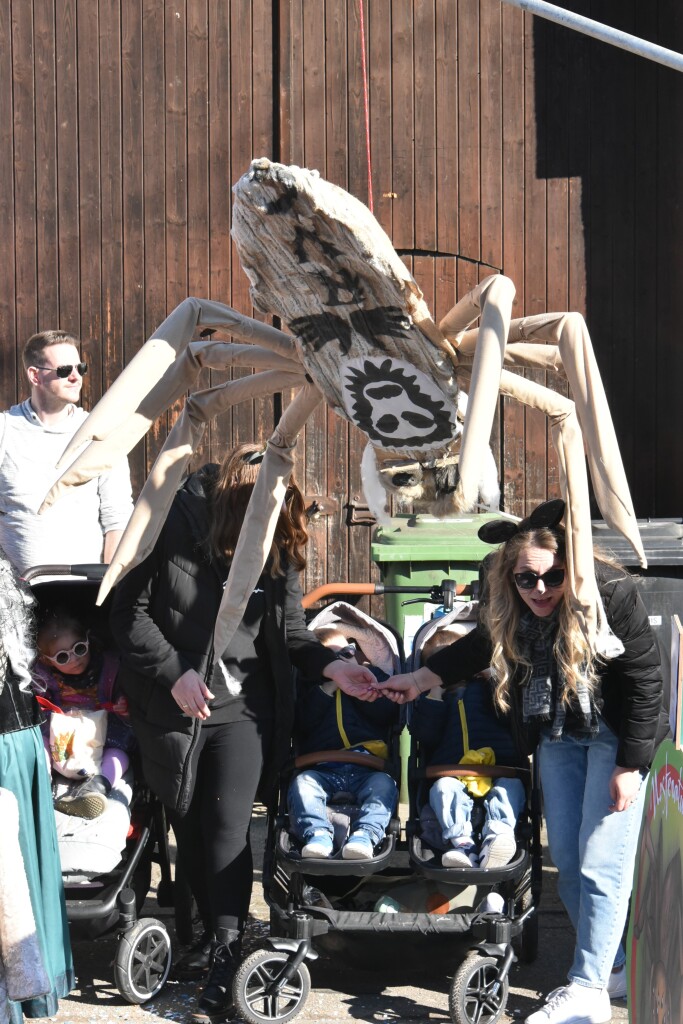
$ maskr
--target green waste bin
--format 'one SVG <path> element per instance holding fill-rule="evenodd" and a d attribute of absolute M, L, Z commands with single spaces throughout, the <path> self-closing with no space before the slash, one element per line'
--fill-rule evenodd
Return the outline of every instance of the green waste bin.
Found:
<path fill-rule="evenodd" d="M 467 585 L 477 579 L 480 561 L 494 548 L 478 539 L 477 532 L 485 522 L 500 518 L 499 513 L 484 513 L 441 519 L 425 515 L 400 515 L 392 519 L 390 527 L 377 527 L 371 546 L 373 560 L 380 568 L 382 583 L 393 586 L 436 586 L 446 579 Z M 405 606 L 404 602 L 411 599 L 411 594 L 385 594 L 385 619 L 405 637 L 405 614 L 422 615 L 428 595 L 419 598 L 415 604 Z"/>

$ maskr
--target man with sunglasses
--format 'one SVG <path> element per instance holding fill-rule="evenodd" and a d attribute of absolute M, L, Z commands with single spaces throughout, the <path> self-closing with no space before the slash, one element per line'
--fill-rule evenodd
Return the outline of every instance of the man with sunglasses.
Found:
<path fill-rule="evenodd" d="M 132 510 L 131 482 L 126 459 L 111 471 L 73 490 L 40 517 L 37 512 L 47 491 L 60 474 L 55 467 L 64 449 L 88 414 L 79 405 L 83 380 L 88 368 L 81 358 L 78 339 L 64 331 L 48 330 L 33 335 L 24 346 L 22 357 L 30 387 L 30 398 L 12 407 L 0 417 L 0 545 L 20 574 L 35 565 L 109 562 Z"/>

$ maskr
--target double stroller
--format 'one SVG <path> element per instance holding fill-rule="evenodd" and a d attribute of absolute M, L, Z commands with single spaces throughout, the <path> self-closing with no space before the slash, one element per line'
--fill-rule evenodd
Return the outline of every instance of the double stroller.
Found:
<path fill-rule="evenodd" d="M 164 808 L 143 782 L 132 757 L 133 770 L 112 791 L 103 815 L 89 820 L 55 812 L 67 912 L 72 937 L 90 939 L 114 932 L 118 938 L 114 962 L 115 983 L 123 999 L 138 1005 L 157 995 L 166 983 L 171 965 L 171 941 L 165 924 L 157 918 L 139 916 L 150 888 L 153 863 L 158 863 L 161 875 L 156 894 L 159 906 L 173 907 L 174 899 L 168 836 Z M 88 632 L 105 648 L 110 646 L 107 603 L 99 609 L 94 603 L 105 566 L 97 564 L 77 566 L 36 566 L 23 575 L 37 601 L 38 615 L 52 608 L 66 608 L 88 627 Z"/>
<path fill-rule="evenodd" d="M 420 744 L 407 742 L 404 715 L 391 740 L 388 759 L 375 758 L 372 767 L 390 773 L 401 787 L 400 808 L 370 860 L 344 860 L 339 851 L 357 812 L 346 793 L 329 801 L 328 815 L 335 834 L 335 853 L 330 857 L 302 858 L 301 846 L 289 831 L 287 792 L 293 773 L 316 763 L 353 759 L 351 751 L 326 751 L 298 756 L 294 745 L 291 762 L 281 774 L 279 793 L 269 811 L 263 879 L 265 900 L 270 910 L 270 934 L 266 947 L 246 957 L 235 979 L 233 994 L 238 1013 L 253 1024 L 289 1021 L 302 1011 L 312 985 L 307 964 L 325 950 L 352 954 L 363 936 L 375 937 L 422 936 L 429 942 L 445 943 L 455 937 L 469 952 L 455 969 L 449 995 L 450 1013 L 455 1024 L 493 1024 L 501 1018 L 507 1004 L 510 968 L 515 961 L 531 962 L 537 954 L 537 908 L 541 883 L 540 797 L 533 772 L 499 765 L 482 767 L 450 765 L 427 766 Z M 422 815 L 431 781 L 443 774 L 492 776 L 513 775 L 523 780 L 527 802 L 515 829 L 516 850 L 510 862 L 500 867 L 443 866 L 440 850 L 430 843 Z M 412 655 L 406 660 L 400 636 L 388 625 L 375 621 L 352 605 L 339 600 L 327 606 L 308 625 L 336 625 L 365 650 L 372 636 L 372 662 L 389 674 L 419 668 L 421 648 L 431 634 L 476 615 L 476 602 L 457 603 L 452 585 L 444 588 L 432 588 L 432 600 L 446 602 L 445 613 L 425 623 L 415 636 Z M 475 832 L 482 827 L 483 808 L 476 799 L 472 817 Z M 368 754 L 357 754 L 363 764 L 368 765 Z"/>

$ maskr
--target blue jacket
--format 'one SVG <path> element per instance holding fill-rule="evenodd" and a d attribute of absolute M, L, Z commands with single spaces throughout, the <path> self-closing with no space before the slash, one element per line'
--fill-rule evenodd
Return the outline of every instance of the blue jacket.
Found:
<path fill-rule="evenodd" d="M 518 753 L 510 728 L 495 710 L 489 681 L 475 678 L 459 687 L 453 692 L 446 693 L 443 700 L 432 700 L 423 694 L 414 704 L 410 727 L 411 735 L 418 740 L 424 752 L 424 763 L 428 765 L 458 764 L 466 751 L 460 705 L 464 710 L 468 741 L 467 748 L 473 750 L 488 746 L 494 750 L 496 764 L 514 767 L 525 767 L 529 764 Z"/>
<path fill-rule="evenodd" d="M 399 721 L 400 707 L 383 696 L 372 702 L 363 701 L 337 690 L 330 695 L 317 685 L 302 691 L 297 703 L 295 738 L 296 751 L 300 754 L 323 750 L 338 750 L 347 747 L 338 724 L 338 703 L 341 702 L 341 724 L 350 747 L 357 747 L 370 740 L 381 741 L 389 745 L 392 729 Z M 389 677 L 380 670 L 371 668 L 380 682 Z"/>

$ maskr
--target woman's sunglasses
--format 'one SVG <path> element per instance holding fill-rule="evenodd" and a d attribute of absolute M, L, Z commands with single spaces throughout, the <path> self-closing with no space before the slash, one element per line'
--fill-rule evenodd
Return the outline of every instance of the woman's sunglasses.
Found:
<path fill-rule="evenodd" d="M 89 640 L 76 642 L 70 650 L 61 650 L 52 656 L 44 655 L 45 659 L 59 665 L 67 665 L 72 658 L 76 659 L 84 657 L 89 652 Z"/>
<path fill-rule="evenodd" d="M 526 571 L 513 574 L 515 582 L 518 588 L 524 590 L 532 590 L 536 588 L 539 580 L 543 582 L 545 588 L 556 588 L 561 586 L 564 582 L 565 572 L 565 568 L 554 568 L 541 575 L 531 571 Z"/>
<path fill-rule="evenodd" d="M 37 365 L 33 367 L 36 369 L 54 371 L 57 377 L 63 379 L 68 378 L 75 369 L 82 378 L 88 371 L 88 364 L 85 362 L 80 362 L 76 364 L 69 364 L 61 365 L 57 367 L 41 366 Z"/>

